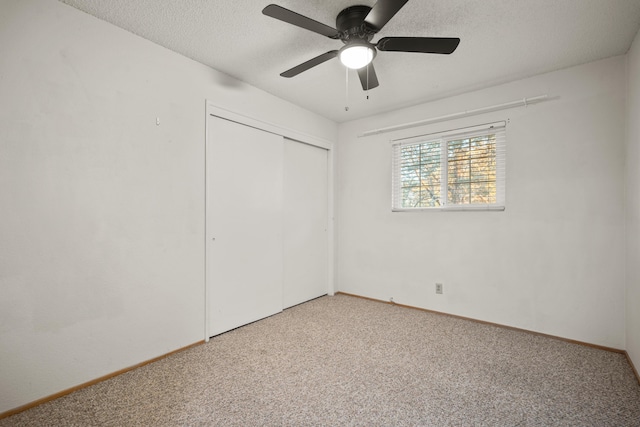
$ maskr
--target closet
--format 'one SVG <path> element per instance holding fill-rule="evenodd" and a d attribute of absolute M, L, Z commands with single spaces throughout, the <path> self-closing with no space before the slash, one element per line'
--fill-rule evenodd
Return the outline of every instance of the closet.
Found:
<path fill-rule="evenodd" d="M 206 284 L 207 336 L 213 336 L 277 313 L 284 309 L 328 293 L 329 285 L 328 194 L 328 150 L 289 139 L 279 134 L 208 114 L 207 119 L 206 165 Z"/>

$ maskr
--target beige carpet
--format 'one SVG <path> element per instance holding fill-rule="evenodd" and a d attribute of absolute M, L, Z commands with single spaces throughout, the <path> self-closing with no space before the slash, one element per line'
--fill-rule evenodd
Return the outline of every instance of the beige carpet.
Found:
<path fill-rule="evenodd" d="M 640 426 L 640 387 L 625 356 L 531 334 L 341 295 L 311 301 L 264 320 L 214 338 L 210 342 L 0 421 L 0 426 L 210 426 L 282 426 Z"/>

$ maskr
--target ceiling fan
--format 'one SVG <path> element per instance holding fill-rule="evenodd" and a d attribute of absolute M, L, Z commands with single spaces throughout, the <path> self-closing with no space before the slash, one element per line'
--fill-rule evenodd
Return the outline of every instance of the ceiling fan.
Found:
<path fill-rule="evenodd" d="M 329 51 L 279 74 L 283 77 L 293 77 L 313 67 L 339 56 L 341 61 L 346 67 L 357 70 L 363 89 L 368 90 L 377 87 L 379 83 L 372 62 L 378 51 L 390 51 L 447 54 L 454 52 L 460 42 L 460 38 L 420 37 L 383 37 L 376 43 L 371 43 L 372 39 L 401 8 L 406 4 L 408 0 L 379 0 L 373 7 L 358 5 L 347 7 L 339 13 L 336 19 L 336 25 L 337 29 L 272 3 L 263 9 L 263 14 L 288 23 L 333 39 L 339 39 L 345 44 L 341 49 Z"/>

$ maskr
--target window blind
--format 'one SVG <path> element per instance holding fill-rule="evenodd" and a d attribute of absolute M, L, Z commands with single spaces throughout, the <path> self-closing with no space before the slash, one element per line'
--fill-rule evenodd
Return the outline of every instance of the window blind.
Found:
<path fill-rule="evenodd" d="M 438 134 L 421 136 L 393 142 L 392 185 L 392 210 L 397 211 L 432 209 L 464 210 L 469 209 L 504 209 L 505 201 L 506 131 L 504 122 L 471 128 L 461 129 Z"/>

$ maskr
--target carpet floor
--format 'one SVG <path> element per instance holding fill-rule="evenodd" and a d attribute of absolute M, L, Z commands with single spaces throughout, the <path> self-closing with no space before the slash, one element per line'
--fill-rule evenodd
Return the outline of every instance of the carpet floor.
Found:
<path fill-rule="evenodd" d="M 319 298 L 263 320 L 213 338 L 208 342 L 0 421 L 0 426 L 640 426 L 640 387 L 624 355 L 523 332 L 342 295 Z"/>

